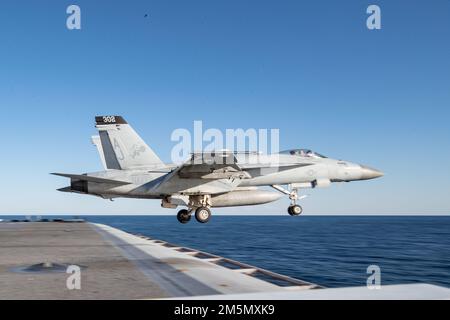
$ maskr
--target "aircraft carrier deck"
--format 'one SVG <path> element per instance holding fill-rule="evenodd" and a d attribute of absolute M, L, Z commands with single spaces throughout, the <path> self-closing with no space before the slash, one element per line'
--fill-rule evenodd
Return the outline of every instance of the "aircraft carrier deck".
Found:
<path fill-rule="evenodd" d="M 380 290 L 370 290 L 363 288 L 324 289 L 318 285 L 285 276 L 225 258 L 203 252 L 132 234 L 104 225 L 72 221 L 71 223 L 61 222 L 0 222 L 0 299 L 162 299 L 171 298 L 196 299 L 340 299 L 450 299 L 450 289 L 427 285 L 387 286 Z M 81 268 L 81 290 L 69 290 L 66 283 L 71 274 L 66 273 L 67 267 L 73 265 Z"/>

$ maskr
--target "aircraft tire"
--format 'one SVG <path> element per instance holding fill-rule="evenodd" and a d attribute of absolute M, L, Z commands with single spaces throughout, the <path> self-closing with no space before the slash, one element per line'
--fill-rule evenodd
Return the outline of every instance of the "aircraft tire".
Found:
<path fill-rule="evenodd" d="M 198 207 L 195 212 L 195 216 L 196 220 L 200 223 L 206 223 L 210 220 L 211 216 L 211 212 L 209 208 L 205 207 Z"/>
<path fill-rule="evenodd" d="M 183 209 L 178 212 L 177 217 L 178 221 L 183 224 L 187 224 L 191 219 L 191 214 L 189 214 L 189 211 L 185 209 Z"/>
<path fill-rule="evenodd" d="M 291 205 L 293 206 L 289 206 L 288 211 L 289 215 L 294 216 L 299 216 L 303 211 L 302 207 L 298 205 Z"/>

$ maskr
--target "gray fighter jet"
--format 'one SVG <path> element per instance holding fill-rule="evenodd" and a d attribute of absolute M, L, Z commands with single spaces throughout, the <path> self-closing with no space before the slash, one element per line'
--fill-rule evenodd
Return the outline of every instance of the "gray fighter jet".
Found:
<path fill-rule="evenodd" d="M 331 159 L 308 149 L 294 149 L 274 154 L 262 154 L 254 152 L 243 152 L 221 151 L 205 153 L 193 153 L 183 165 L 164 164 L 153 151 L 121 116 L 98 116 L 96 120 L 96 127 L 99 132 L 99 136 L 93 136 L 92 140 L 98 149 L 105 171 L 81 174 L 52 173 L 59 176 L 70 178 L 71 185 L 58 191 L 93 195 L 106 199 L 121 198 L 160 199 L 163 208 L 187 207 L 178 212 L 177 217 L 180 223 L 190 222 L 193 211 L 198 222 L 205 223 L 211 219 L 211 207 L 225 207 L 255 205 L 276 201 L 284 195 L 288 196 L 291 201 L 288 212 L 292 217 L 302 214 L 302 207 L 296 203 L 305 196 L 299 196 L 299 190 L 306 188 L 326 187 L 335 182 L 346 182 L 373 179 L 384 175 L 376 169 L 346 161 Z M 277 191 L 259 190 L 260 186 L 269 186 Z"/>

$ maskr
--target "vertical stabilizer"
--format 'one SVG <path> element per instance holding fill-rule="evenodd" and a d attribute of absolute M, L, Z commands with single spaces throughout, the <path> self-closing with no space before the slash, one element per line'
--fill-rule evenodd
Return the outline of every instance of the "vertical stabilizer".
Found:
<path fill-rule="evenodd" d="M 143 167 L 156 167 L 165 165 L 153 151 L 121 116 L 96 116 L 96 127 L 99 131 L 100 140 L 104 156 L 106 167 L 109 169 L 116 169 L 121 170 Z"/>
<path fill-rule="evenodd" d="M 92 136 L 91 139 L 92 139 L 92 143 L 96 146 L 98 152 L 104 169 L 107 170 L 108 168 L 106 164 L 103 148 L 101 142 L 100 136 Z"/>

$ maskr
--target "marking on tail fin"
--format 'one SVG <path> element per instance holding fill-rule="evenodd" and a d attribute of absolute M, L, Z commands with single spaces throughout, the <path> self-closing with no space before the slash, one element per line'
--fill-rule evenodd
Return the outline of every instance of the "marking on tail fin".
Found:
<path fill-rule="evenodd" d="M 146 150 L 145 146 L 139 145 L 141 146 L 134 144 L 131 149 L 132 149 L 131 157 L 134 159 L 137 157 L 139 157 L 142 152 L 143 154 Z"/>
<path fill-rule="evenodd" d="M 115 137 L 114 139 L 114 148 L 117 159 L 117 160 L 121 160 L 121 161 L 125 159 L 125 156 L 119 143 Z"/>
<path fill-rule="evenodd" d="M 127 123 L 123 117 L 119 116 L 96 116 L 95 119 L 97 125 L 101 125 L 120 124 L 127 124 Z"/>

